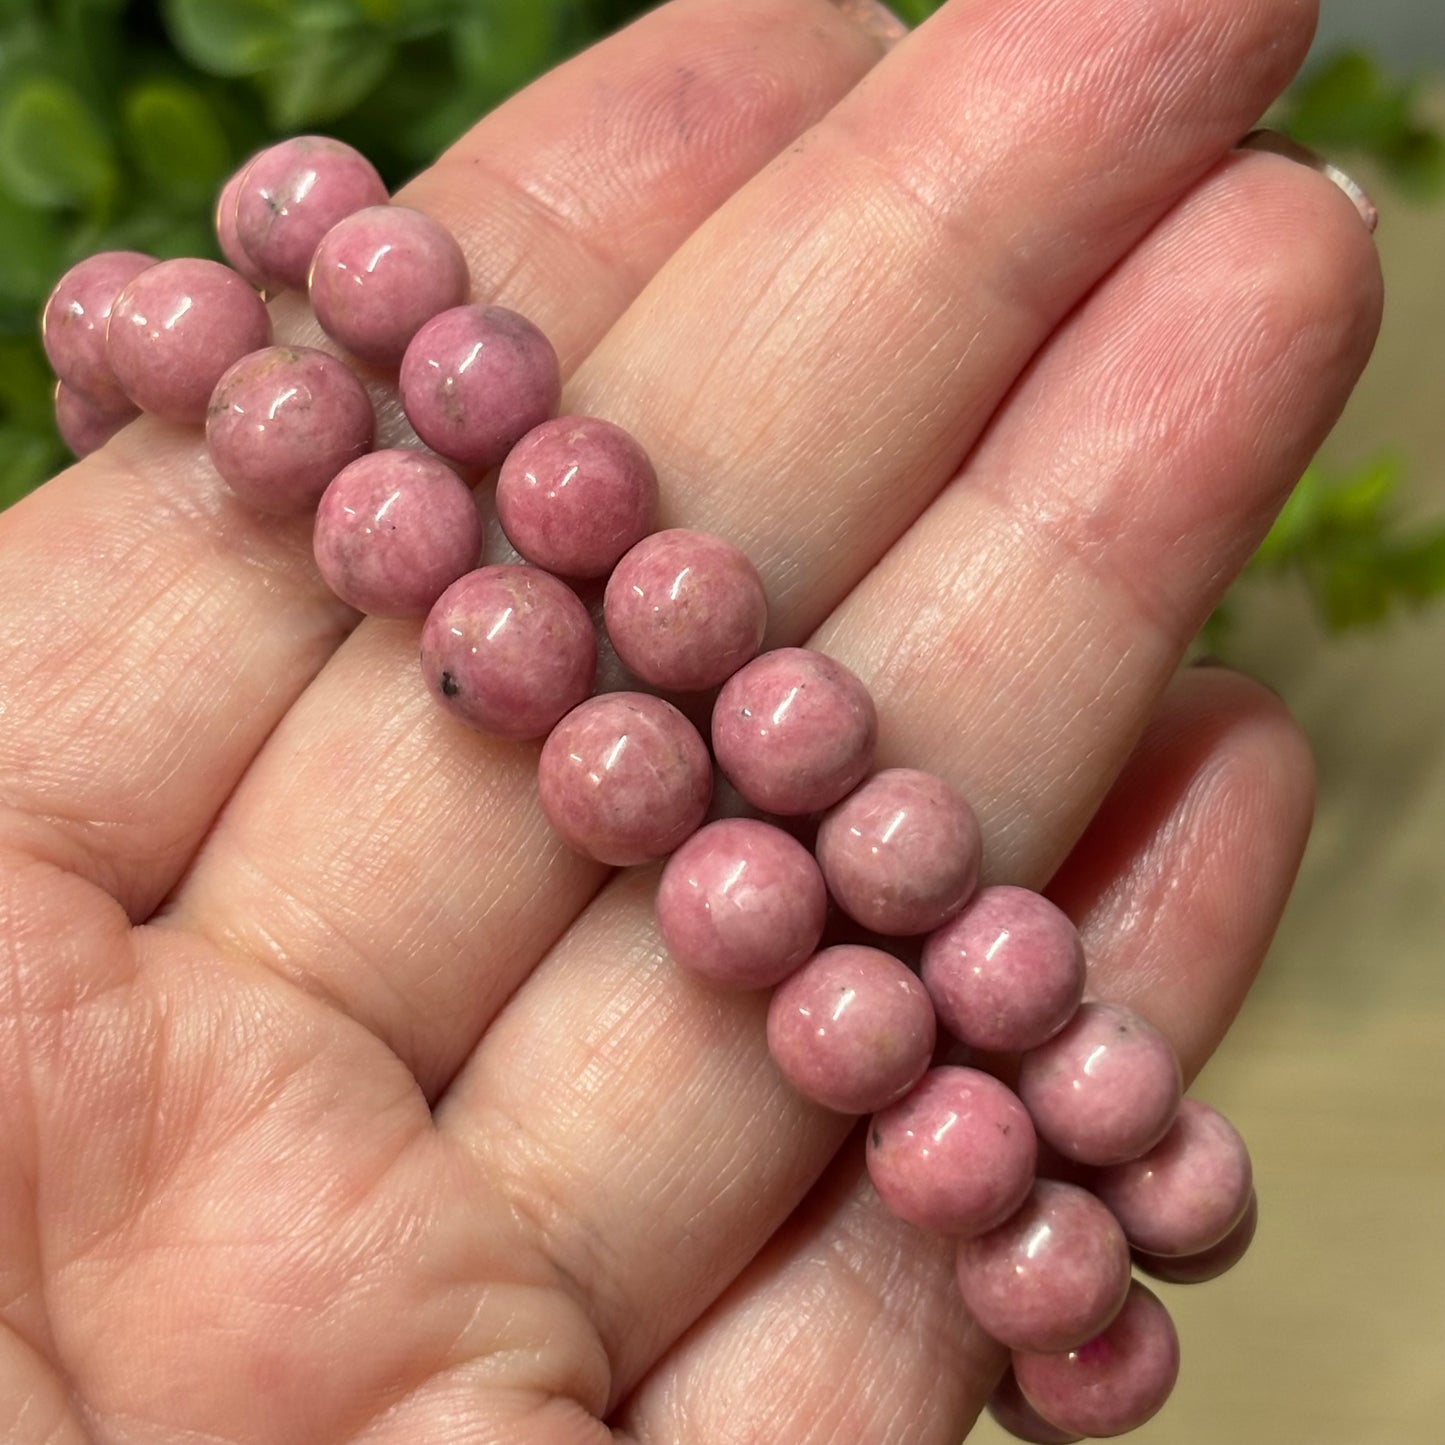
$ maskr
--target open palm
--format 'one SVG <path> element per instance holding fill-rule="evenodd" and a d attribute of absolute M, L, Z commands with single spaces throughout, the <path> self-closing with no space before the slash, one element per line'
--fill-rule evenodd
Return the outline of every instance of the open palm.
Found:
<path fill-rule="evenodd" d="M 440 712 L 421 685 L 415 624 L 357 620 L 318 583 L 306 525 L 252 515 L 219 485 L 196 435 L 143 420 L 0 520 L 0 1438 L 18 1445 L 585 1443 L 621 1436 L 656 1445 L 957 1445 L 987 1394 L 1001 1358 L 956 1303 L 946 1246 L 892 1220 L 870 1194 L 850 1124 L 793 1096 L 767 1060 L 761 998 L 712 995 L 674 970 L 650 926 L 651 871 L 612 876 L 560 847 L 535 805 L 535 749 L 468 734 Z M 1345 196 L 1303 166 L 1230 149 L 1289 76 L 1309 38 L 1305 0 L 957 0 L 891 53 L 828 0 L 675 0 L 488 117 L 405 194 L 454 228 L 471 260 L 475 294 L 526 312 L 553 336 L 569 377 L 567 408 L 613 418 L 644 440 L 663 475 L 665 522 L 718 530 L 747 549 L 769 585 L 772 645 L 811 638 L 869 681 L 883 718 L 880 762 L 939 770 L 976 803 L 991 877 L 1052 887 L 1084 929 L 1097 991 L 1135 1002 L 1197 1068 L 1226 1028 L 1272 931 L 1308 825 L 1308 753 L 1273 697 L 1221 669 L 1173 670 L 1337 411 L 1368 351 L 1379 307 L 1375 253 Z M 290 301 L 277 328 L 310 341 L 316 331 Z"/>

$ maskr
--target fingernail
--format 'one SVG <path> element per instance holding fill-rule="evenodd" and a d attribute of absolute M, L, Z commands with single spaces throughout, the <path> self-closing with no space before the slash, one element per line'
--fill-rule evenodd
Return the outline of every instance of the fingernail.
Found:
<path fill-rule="evenodd" d="M 1378 222 L 1378 209 L 1363 188 L 1343 170 L 1293 139 L 1279 132 L 1267 129 L 1258 129 L 1249 133 L 1239 143 L 1237 147 L 1276 154 L 1295 161 L 1323 175 L 1337 186 L 1351 200 L 1371 235 L 1375 232 Z"/>
<path fill-rule="evenodd" d="M 907 36 L 909 32 L 908 26 L 891 10 L 879 0 L 831 0 L 837 9 L 860 27 L 886 49 L 890 49 Z"/>
<path fill-rule="evenodd" d="M 1194 658 L 1190 665 L 1199 668 L 1221 668 L 1227 666 L 1223 658 L 1217 654 L 1211 653 L 1204 653 Z"/>

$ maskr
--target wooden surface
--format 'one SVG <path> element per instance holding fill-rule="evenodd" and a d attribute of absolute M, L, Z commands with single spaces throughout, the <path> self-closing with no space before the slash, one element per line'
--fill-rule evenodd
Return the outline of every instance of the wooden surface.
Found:
<path fill-rule="evenodd" d="M 1229 658 L 1279 689 L 1312 736 L 1321 775 L 1318 821 L 1300 880 L 1263 978 L 1229 1040 L 1194 1090 L 1237 1121 L 1255 1153 L 1262 1221 L 1254 1250 L 1231 1276 L 1194 1289 L 1159 1287 L 1180 1325 L 1185 1367 L 1173 1401 L 1156 1420 L 1129 1438 L 1143 1445 L 1445 1445 L 1445 605 L 1384 630 L 1344 640 L 1326 640 L 1290 590 L 1256 594 Z M 1421 515 L 1445 516 L 1445 206 L 1413 211 L 1376 185 L 1383 215 L 1379 238 L 1391 293 L 1376 359 L 1325 453 L 1343 464 L 1396 446 L 1411 460 L 1411 507 Z M 1008 1438 L 981 1423 L 969 1445 L 990 1445 Z"/>

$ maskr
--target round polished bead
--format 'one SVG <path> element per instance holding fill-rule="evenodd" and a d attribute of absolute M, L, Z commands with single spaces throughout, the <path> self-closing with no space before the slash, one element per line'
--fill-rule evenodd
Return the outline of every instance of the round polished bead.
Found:
<path fill-rule="evenodd" d="M 592 697 L 569 713 L 552 732 L 542 750 L 538 776 L 540 804 L 556 830 L 573 849 L 603 863 L 624 867 L 666 857 L 700 826 L 711 798 L 712 770 L 707 750 L 696 730 L 675 707 L 650 694 L 621 692 Z"/>
<path fill-rule="evenodd" d="M 1246 1254 L 1256 1233 L 1258 1222 L 1257 1196 L 1252 1192 L 1243 1216 L 1224 1238 L 1213 1246 L 1197 1254 L 1185 1256 L 1155 1256 L 1137 1250 L 1133 1251 L 1134 1264 L 1139 1270 L 1167 1283 L 1184 1285 L 1203 1283 L 1219 1277 L 1234 1267 Z"/>
<path fill-rule="evenodd" d="M 1041 1417 L 1063 1429 L 1091 1437 L 1112 1437 L 1133 1430 L 1155 1415 L 1169 1397 L 1179 1372 L 1178 1338 L 1166 1308 L 1144 1285 L 1132 1283 L 1125 1304 L 1109 1327 L 1092 1340 L 1065 1354 L 1013 1352 L 1012 1366 L 1023 1396 Z"/>
<path fill-rule="evenodd" d="M 328 486 L 318 508 L 313 541 L 318 568 L 327 585 L 347 604 L 370 615 L 394 618 L 424 617 L 448 587 L 478 565 L 483 545 L 483 525 L 471 491 L 451 468 L 435 457 L 412 450 L 384 450 L 368 454 L 343 469 Z"/>
<path fill-rule="evenodd" d="M 440 313 L 420 328 L 407 348 L 400 367 L 399 386 L 405 413 L 419 436 L 432 449 L 463 464 L 483 468 L 496 467 L 526 434 L 556 413 L 561 393 L 560 365 L 553 346 L 536 326 L 515 312 L 496 306 L 464 305 Z"/>
<path fill-rule="evenodd" d="M 1100 1172 L 1089 1185 L 1116 1216 L 1131 1245 L 1151 1255 L 1194 1256 L 1221 1242 L 1241 1219 L 1252 1197 L 1252 1169 L 1246 1144 L 1225 1117 L 1200 1101 L 1184 1099 L 1169 1131 L 1149 1152 L 1139 1158 Z"/>
<path fill-rule="evenodd" d="M 106 251 L 89 257 L 70 269 L 61 277 L 47 299 L 42 318 L 42 340 L 47 357 L 57 377 L 78 399 L 88 402 L 96 412 L 115 415 L 126 411 L 131 405 L 106 356 L 106 330 L 113 306 L 124 287 L 142 271 L 155 264 L 155 257 L 135 251 Z"/>
<path fill-rule="evenodd" d="M 1076 1445 L 1083 1437 L 1056 1427 L 1043 1420 L 1023 1396 L 1010 1366 L 996 1385 L 988 1401 L 988 1412 L 1000 1427 L 1009 1434 L 1032 1445 Z"/>
<path fill-rule="evenodd" d="M 1040 1045 L 1064 1027 L 1078 1008 L 1085 986 L 1085 955 L 1076 929 L 1061 909 L 1035 891 L 1002 884 L 984 889 L 925 943 L 921 974 L 943 1026 L 959 1040 L 978 1049 L 1015 1053 Z"/>
<path fill-rule="evenodd" d="M 564 416 L 543 422 L 522 438 L 503 461 L 496 488 L 497 518 L 510 543 L 528 560 L 567 577 L 586 578 L 605 577 L 628 550 L 654 527 L 658 501 L 658 480 L 651 462 L 641 445 L 623 429 L 596 417 Z"/>
<path fill-rule="evenodd" d="M 887 1108 L 913 1089 L 929 1065 L 935 1041 L 935 1018 L 930 1000 L 914 974 L 893 956 L 872 947 L 841 944 L 818 953 L 780 986 L 771 1000 L 767 1024 L 769 1050 L 784 1077 L 804 1096 L 840 1113 L 863 1114 Z"/>
<path fill-rule="evenodd" d="M 874 1118 L 868 1132 L 867 1165 L 874 1187 L 890 1210 L 904 1220 L 937 1233 L 964 1236 L 984 1233 L 1002 1223 L 1022 1204 L 1033 1184 L 1037 1150 L 1035 1133 L 1026 1111 L 1012 1092 L 998 1080 L 975 1069 L 949 1066 L 930 1069 L 906 1097 Z"/>
<path fill-rule="evenodd" d="M 853 789 L 871 769 L 877 741 L 877 713 L 867 689 L 855 675 L 833 659 L 810 649 L 786 648 L 763 654 L 734 674 L 722 688 L 712 716 L 712 738 L 719 767 L 749 804 L 778 815 L 802 815 L 830 807 Z"/>
<path fill-rule="evenodd" d="M 1137 1158 L 1155 1145 L 1170 1127 L 1180 1103 L 1182 1084 L 1179 1061 L 1166 1038 L 1138 1014 L 1111 1003 L 1086 1003 L 1060 1033 L 1022 1057 L 1018 1091 L 1041 1137 L 1067 1158 L 1083 1164 L 1110 1165 Z"/>
<path fill-rule="evenodd" d="M 245 169 L 237 188 L 235 228 L 237 242 L 250 260 L 254 273 L 270 288 L 305 288 L 312 257 L 325 234 L 345 217 L 362 208 L 384 204 L 388 198 L 385 184 L 371 163 L 355 149 L 333 138 L 308 135 L 287 139 L 260 152 Z"/>
<path fill-rule="evenodd" d="M 284 514 L 311 511 L 338 472 L 371 449 L 375 428 L 374 410 L 363 386 L 349 367 L 331 355 L 310 347 L 269 346 L 247 354 L 225 371 L 212 394 L 205 419 L 209 453 L 221 477 L 244 502 L 260 510 Z"/>
<path fill-rule="evenodd" d="M 107 328 L 106 355 L 113 372 L 130 400 L 147 412 L 180 425 L 204 422 L 214 388 L 228 368 L 246 354 L 268 345 L 271 323 L 258 293 L 233 269 L 205 259 L 183 258 L 159 262 L 138 273 L 117 297 Z"/>
<path fill-rule="evenodd" d="M 224 184 L 218 198 L 214 214 L 214 229 L 219 247 L 228 264 L 257 289 L 264 287 L 264 279 L 241 244 L 237 229 L 237 213 L 240 194 L 253 158 L 247 159 Z"/>
<path fill-rule="evenodd" d="M 604 605 L 606 627 L 620 658 L 637 676 L 657 687 L 678 691 L 702 691 L 721 684 L 756 655 L 766 629 L 767 605 L 761 579 L 743 551 L 720 537 L 685 529 L 668 529 L 640 541 L 620 561 L 608 582 Z"/>
<path fill-rule="evenodd" d="M 398 366 L 411 340 L 426 321 L 467 301 L 471 283 L 466 259 L 452 234 L 434 218 L 403 205 L 371 205 L 343 218 L 323 236 L 311 262 L 308 285 L 313 311 L 326 333 L 360 359 L 381 366 Z"/>
<path fill-rule="evenodd" d="M 817 838 L 816 853 L 833 898 L 848 915 L 868 929 L 890 936 L 916 935 L 935 929 L 964 905 L 976 886 L 981 856 L 981 832 L 972 808 L 946 781 L 932 774 L 903 767 L 876 773 L 823 819 Z"/>
<path fill-rule="evenodd" d="M 447 710 L 472 728 L 514 739 L 542 737 L 591 691 L 596 665 L 596 636 L 589 613 L 573 591 L 548 574 L 532 567 L 502 565 L 483 567 L 464 575 L 445 590 L 428 615 L 422 634 L 422 669 L 429 688 Z"/>
<path fill-rule="evenodd" d="M 54 402 L 57 430 L 66 445 L 77 458 L 82 458 L 97 450 L 125 425 L 140 414 L 138 409 L 122 400 L 120 410 L 109 410 L 97 406 L 86 398 L 75 393 L 62 382 L 57 382 L 54 393 Z"/>
<path fill-rule="evenodd" d="M 827 897 L 824 882 L 812 855 L 795 839 L 770 824 L 750 819 L 729 817 L 703 827 L 678 848 L 663 871 L 655 903 L 659 930 L 673 958 L 687 971 L 718 987 L 745 989 L 772 987 L 802 965 L 815 952 L 826 921 Z"/>
<path fill-rule="evenodd" d="M 1130 1284 L 1130 1253 L 1123 1233 L 1113 1215 L 1091 1193 L 1074 1185 L 1039 1179 L 1022 1207 L 1003 1224 L 985 1234 L 959 1243 L 956 1274 L 964 1302 L 983 1330 L 1009 1348 L 1052 1354 L 1082 1345 L 1106 1328 L 1122 1307 Z"/>

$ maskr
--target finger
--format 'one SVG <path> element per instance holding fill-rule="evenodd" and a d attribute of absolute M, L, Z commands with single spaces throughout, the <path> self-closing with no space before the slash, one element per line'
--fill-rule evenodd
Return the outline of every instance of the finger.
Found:
<path fill-rule="evenodd" d="M 642 1445 L 700 1445 L 749 1438 L 790 1441 L 790 1445 L 841 1445 L 892 1440 L 953 1445 L 966 1435 L 997 1377 L 1004 1353 L 967 1317 L 953 1281 L 953 1244 L 904 1225 L 885 1210 L 867 1182 L 856 1138 L 802 1207 L 724 1296 L 642 1384 L 618 1417 Z M 1165 1029 L 1193 1072 L 1219 1041 L 1273 934 L 1303 849 L 1312 808 L 1313 778 L 1307 745 L 1281 704 L 1258 685 L 1221 670 L 1192 670 L 1177 677 L 1097 817 L 1066 864 L 1061 893 L 1085 935 L 1093 988 L 1107 997 L 1126 997 Z"/>
<path fill-rule="evenodd" d="M 814 130 L 708 222 L 651 285 L 580 371 L 567 404 L 629 425 L 656 455 L 672 520 L 711 528 L 744 544 L 768 580 L 774 641 L 795 641 L 874 564 L 881 550 L 946 482 L 1000 396 L 1054 324 L 1267 102 L 1303 41 L 1294 0 L 1217 0 L 1184 6 L 1117 0 L 1107 14 L 1090 0 L 978 0 L 953 4 L 897 49 Z M 417 682 L 414 627 L 362 628 L 287 720 L 208 846 L 177 915 L 333 1000 L 399 1051 L 431 1095 L 451 1077 L 496 1011 L 597 887 L 602 871 L 569 856 L 549 833 L 535 806 L 534 751 L 469 737 L 436 710 Z M 386 757 L 385 769 L 355 766 L 368 755 Z"/>
<path fill-rule="evenodd" d="M 1378 313 L 1378 269 L 1368 238 L 1344 196 L 1312 173 L 1270 156 L 1230 160 L 1101 287 L 1040 358 L 963 474 L 828 621 L 824 645 L 868 680 L 882 716 L 882 763 L 929 767 L 954 780 L 982 816 L 988 874 L 1036 886 L 1056 869 L 1128 754 L 1182 650 L 1305 463 L 1362 365 Z M 517 994 L 487 1036 L 439 1117 L 516 1188 L 568 1277 L 588 1298 L 625 1381 L 761 1245 L 828 1160 L 841 1126 L 784 1092 L 764 1050 L 761 1000 L 709 997 L 667 964 L 651 924 L 647 883 L 629 878 L 609 889 Z"/>
<path fill-rule="evenodd" d="M 259 517 L 234 500 L 215 477 L 196 434 L 143 421 L 0 518 L 0 588 L 8 602 L 0 659 L 6 702 L 0 720 L 0 801 L 34 821 L 6 823 L 35 849 L 103 884 L 137 917 L 146 916 L 171 887 L 262 741 L 356 620 L 319 582 L 310 553 L 310 523 Z M 526 310 L 550 334 L 569 367 L 588 351 L 660 263 L 707 214 L 835 101 L 878 56 L 878 43 L 822 0 L 678 0 L 538 82 L 481 124 L 400 195 L 452 227 L 470 258 L 474 295 Z M 279 307 L 280 328 L 309 339 L 294 300 Z M 395 403 L 383 408 L 386 427 L 397 426 Z"/>

